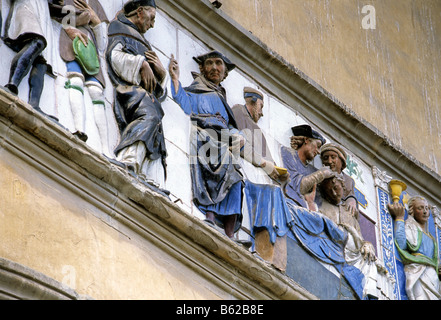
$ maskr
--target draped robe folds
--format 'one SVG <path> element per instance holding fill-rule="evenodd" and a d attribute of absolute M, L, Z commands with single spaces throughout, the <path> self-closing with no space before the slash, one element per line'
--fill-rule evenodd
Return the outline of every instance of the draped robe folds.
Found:
<path fill-rule="evenodd" d="M 138 142 L 144 142 L 147 152 L 146 156 L 151 160 L 156 160 L 161 159 L 165 172 L 165 159 L 167 155 L 162 124 L 162 120 L 164 113 L 161 105 L 161 101 L 165 95 L 163 89 L 158 81 L 154 94 L 149 93 L 135 81 L 130 82 L 119 75 L 112 66 L 116 63 L 124 65 L 124 60 L 120 61 L 112 61 L 112 52 L 115 48 L 120 47 L 127 57 L 137 58 L 142 61 L 146 51 L 152 50 L 151 46 L 138 30 L 137 27 L 126 18 L 122 12 L 109 24 L 108 33 L 108 45 L 106 53 L 109 77 L 116 88 L 115 93 L 114 112 L 121 134 L 121 140 L 115 150 L 115 154 L 128 147 Z"/>
<path fill-rule="evenodd" d="M 348 211 L 348 207 L 344 201 L 337 205 L 332 204 L 325 198 L 319 207 L 319 212 L 331 220 L 347 233 L 348 238 L 344 248 L 344 255 L 347 264 L 355 267 L 363 274 L 364 278 L 363 282 L 361 283 L 363 292 L 362 296 L 365 297 L 378 298 L 377 287 L 378 271 L 377 262 L 365 259 L 362 253 L 362 248 L 366 241 L 364 240 L 359 223 L 357 218 Z"/>
<path fill-rule="evenodd" d="M 240 171 L 239 161 L 230 150 L 235 134 L 239 134 L 233 114 L 225 99 L 225 93 L 220 86 L 216 87 L 200 75 L 194 74 L 195 79 L 191 85 L 184 89 L 180 83 L 177 94 L 172 82 L 173 98 L 190 118 L 192 125 L 192 131 L 190 139 L 190 165 L 192 181 L 193 201 L 204 214 L 209 211 L 217 214 L 217 221 L 222 225 L 222 216 L 238 214 L 235 231 L 239 230 L 242 220 L 242 199 L 243 177 Z"/>
<path fill-rule="evenodd" d="M 299 205 L 307 209 L 307 204 L 303 196 L 300 192 L 300 185 L 303 178 L 313 173 L 318 170 L 310 164 L 305 165 L 300 159 L 296 150 L 282 146 L 281 150 L 281 154 L 283 163 L 285 167 L 288 171 L 290 175 L 290 179 L 289 183 L 285 187 L 285 194 Z"/>
<path fill-rule="evenodd" d="M 278 237 L 282 237 L 287 235 L 298 243 L 307 252 L 317 260 L 333 266 L 343 275 L 359 298 L 363 298 L 363 293 L 365 278 L 363 274 L 359 269 L 352 265 L 348 264 L 345 258 L 345 246 L 348 240 L 349 234 L 347 230 L 340 227 L 329 218 L 318 212 L 314 212 L 300 206 L 291 199 L 284 196 L 280 188 L 274 185 L 268 185 L 256 184 L 246 181 L 245 193 L 247 198 L 248 207 L 251 214 L 252 235 L 255 235 L 259 230 L 264 229 L 268 231 L 270 241 L 273 245 Z"/>
<path fill-rule="evenodd" d="M 36 0 L 32 1 L 26 0 L 16 0 L 12 2 L 8 17 L 5 23 L 5 33 L 4 42 L 14 51 L 19 52 L 26 41 L 39 36 L 45 42 L 46 46 L 45 50 L 41 53 L 47 64 L 49 74 L 53 74 L 58 71 L 57 62 L 58 55 L 55 44 L 55 34 L 53 27 L 49 5 L 53 1 L 45 0 Z"/>
<path fill-rule="evenodd" d="M 98 0 L 90 0 L 87 2 L 97 15 L 101 22 L 98 26 L 92 27 L 89 25 L 77 25 L 76 28 L 87 35 L 90 40 L 94 43 L 98 51 L 97 54 L 101 55 L 105 49 L 106 43 L 106 38 L 105 33 L 107 30 L 107 23 L 109 22 L 105 12 L 102 6 Z M 64 30 L 61 29 L 59 41 L 60 55 L 64 62 L 70 62 L 76 60 L 73 48 L 73 42 Z M 64 4 L 50 4 L 51 11 L 53 18 L 61 23 L 66 13 L 63 13 L 63 6 L 70 6 L 74 7 L 74 0 L 64 0 Z M 102 68 L 100 68 L 99 73 L 95 77 L 104 88 L 105 86 L 105 81 Z M 78 16 L 85 11 L 76 9 L 76 15 Z"/>
<path fill-rule="evenodd" d="M 404 269 L 406 277 L 406 294 L 410 300 L 441 300 L 441 289 L 437 271 L 439 267 L 437 242 L 426 230 L 422 230 L 412 215 L 409 215 L 406 221 L 398 220 L 395 223 L 395 241 L 396 247 L 405 265 Z"/>

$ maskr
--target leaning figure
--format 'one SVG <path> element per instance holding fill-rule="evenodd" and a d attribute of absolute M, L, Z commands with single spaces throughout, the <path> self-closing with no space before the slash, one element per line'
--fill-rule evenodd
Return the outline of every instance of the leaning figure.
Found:
<path fill-rule="evenodd" d="M 355 267 L 365 276 L 362 285 L 363 291 L 362 298 L 374 299 L 378 299 L 379 295 L 377 287 L 378 285 L 379 273 L 385 274 L 385 268 L 378 262 L 373 245 L 371 242 L 365 240 L 362 234 L 357 215 L 352 214 L 352 207 L 343 197 L 346 193 L 344 176 L 340 173 L 331 178 L 326 179 L 319 184 L 318 188 L 323 198 L 322 201 L 318 207 L 318 211 L 338 225 L 341 229 L 346 231 L 348 236 L 347 241 L 344 247 L 344 255 L 347 264 Z"/>

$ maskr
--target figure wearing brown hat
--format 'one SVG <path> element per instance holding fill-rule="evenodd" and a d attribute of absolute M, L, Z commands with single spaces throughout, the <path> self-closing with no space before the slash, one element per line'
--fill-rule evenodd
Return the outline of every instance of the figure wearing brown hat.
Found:
<path fill-rule="evenodd" d="M 328 143 L 323 145 L 321 149 L 321 160 L 323 165 L 330 167 L 331 170 L 336 172 L 342 176 L 344 185 L 344 189 L 345 191 L 342 197 L 342 199 L 347 207 L 348 211 L 355 217 L 358 218 L 358 206 L 354 190 L 355 186 L 354 180 L 349 176 L 342 171 L 346 168 L 346 160 L 347 156 L 346 153 L 342 147 L 334 143 Z M 319 195 L 316 199 L 319 203 L 321 200 Z"/>

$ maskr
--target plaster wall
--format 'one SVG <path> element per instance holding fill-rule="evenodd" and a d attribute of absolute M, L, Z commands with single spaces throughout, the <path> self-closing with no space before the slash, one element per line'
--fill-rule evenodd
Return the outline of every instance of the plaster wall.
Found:
<path fill-rule="evenodd" d="M 271 0 L 223 0 L 220 9 L 290 63 L 306 74 L 358 115 L 385 134 L 391 141 L 439 174 L 441 169 L 441 102 L 439 58 L 441 46 L 441 3 L 436 0 L 374 0 L 370 1 L 348 0 Z M 372 13 L 376 21 L 366 21 Z M 363 28 L 363 22 L 375 29 Z"/>
<path fill-rule="evenodd" d="M 114 217 L 116 211 L 121 210 L 121 204 L 97 200 L 83 193 L 82 186 L 79 190 L 74 186 L 67 187 L 57 181 L 53 177 L 2 148 L 0 152 L 0 204 L 0 237 L 1 243 L 0 256 L 40 272 L 82 294 L 97 299 L 222 299 L 231 299 L 230 295 L 202 277 L 198 270 L 190 268 L 167 254 L 156 244 L 145 239 L 128 229 L 121 226 Z"/>

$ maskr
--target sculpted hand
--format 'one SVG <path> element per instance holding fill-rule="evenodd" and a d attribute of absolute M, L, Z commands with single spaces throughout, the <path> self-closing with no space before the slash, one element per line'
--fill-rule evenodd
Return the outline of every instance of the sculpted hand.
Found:
<path fill-rule="evenodd" d="M 87 24 L 90 22 L 93 26 L 97 26 L 101 21 L 96 13 L 85 0 L 74 0 L 75 7 L 83 11 L 85 11 L 81 14 L 86 13 L 88 17 L 88 19 L 87 23 L 81 24 L 76 24 L 78 25 L 82 25 Z"/>
<path fill-rule="evenodd" d="M 356 201 L 353 197 L 349 198 L 345 201 L 349 212 L 352 216 L 357 217 L 358 215 L 358 213 Z"/>
<path fill-rule="evenodd" d="M 141 84 L 143 88 L 147 91 L 151 93 L 153 93 L 154 89 L 156 85 L 156 80 L 152 69 L 147 61 L 144 61 L 141 68 L 140 73 L 141 71 Z"/>
<path fill-rule="evenodd" d="M 394 204 L 389 204 L 387 205 L 389 213 L 390 213 L 394 220 L 395 219 L 404 219 L 405 214 L 405 210 L 403 206 L 399 203 L 392 203 Z"/>
<path fill-rule="evenodd" d="M 78 36 L 80 40 L 86 47 L 88 43 L 88 36 L 84 33 L 78 29 L 73 27 L 69 27 L 65 29 L 65 30 L 70 39 L 73 40 Z"/>
<path fill-rule="evenodd" d="M 279 178 L 279 174 L 275 168 L 274 164 L 269 161 L 264 161 L 261 166 L 263 169 L 268 175 L 268 176 L 274 180 L 276 180 Z"/>
<path fill-rule="evenodd" d="M 279 181 L 283 183 L 285 183 L 289 181 L 290 176 L 289 172 L 286 173 L 282 175 L 279 175 Z"/>
<path fill-rule="evenodd" d="M 325 166 L 318 170 L 321 172 L 323 179 L 323 180 L 334 177 L 336 173 L 329 168 L 331 167 Z"/>
<path fill-rule="evenodd" d="M 370 242 L 366 241 L 363 244 L 363 245 L 360 250 L 360 253 L 363 255 L 364 259 L 365 259 L 372 262 L 377 260 L 373 246 Z"/>
<path fill-rule="evenodd" d="M 171 54 L 171 56 L 169 66 L 169 73 L 175 89 L 175 93 L 177 93 L 179 86 L 179 80 L 180 72 L 179 65 L 173 54 Z"/>
<path fill-rule="evenodd" d="M 166 71 L 157 55 L 154 51 L 145 51 L 145 56 L 150 65 L 152 69 L 156 74 L 158 79 L 161 81 L 165 78 L 166 74 Z"/>

